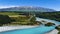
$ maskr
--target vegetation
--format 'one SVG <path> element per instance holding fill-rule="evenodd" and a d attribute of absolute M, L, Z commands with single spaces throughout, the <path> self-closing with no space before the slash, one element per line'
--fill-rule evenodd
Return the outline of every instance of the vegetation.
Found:
<path fill-rule="evenodd" d="M 56 24 L 50 22 L 46 24 L 44 25 L 46 26 L 52 26 Z"/>
<path fill-rule="evenodd" d="M 0 12 L 0 15 L 3 15 L 2 17 L 0 16 L 0 18 L 2 21 L 0 21 L 1 23 L 0 24 L 7 24 L 10 23 L 10 24 L 14 24 L 14 25 L 33 25 L 36 24 L 35 21 L 36 20 L 35 16 L 31 14 L 28 13 L 26 14 L 26 13 L 18 13 L 18 12 Z M 7 15 L 7 17 L 6 16 Z M 5 18 L 7 18 L 5 19 Z M 3 20 L 2 19 L 3 19 Z M 9 19 L 9 20 L 8 20 Z"/>
<path fill-rule="evenodd" d="M 37 17 L 43 18 L 50 19 L 58 21 L 60 21 L 60 12 L 44 12 L 36 14 Z"/>
<path fill-rule="evenodd" d="M 11 18 L 10 20 L 9 16 L 5 15 L 0 15 L 0 26 L 4 24 L 12 23 L 11 22 Z"/>
<path fill-rule="evenodd" d="M 35 16 L 34 15 L 35 13 L 36 17 L 44 18 L 49 19 L 50 19 L 58 21 L 60 21 L 60 12 L 27 12 L 19 11 L 21 12 L 15 11 L 0 11 L 0 21 L 2 23 L 3 21 L 3 24 L 8 23 L 14 24 L 25 25 L 32 25 L 37 24 L 35 20 L 36 20 Z M 50 23 L 48 23 L 48 26 L 53 25 Z M 2 14 L 4 16 L 1 17 Z M 2 22 L 1 20 L 2 18 Z M 44 20 L 43 22 L 45 22 Z M 47 25 L 46 23 L 45 25 Z M 31 19 L 31 17 L 32 17 L 32 18 Z M 4 18 L 4 19 L 3 20 L 3 18 Z M 5 23 L 5 21 L 6 21 L 6 22 Z M 0 25 L 1 25 L 1 24 L 0 24 Z"/>
<path fill-rule="evenodd" d="M 14 15 L 23 15 L 21 14 L 26 15 L 28 16 L 31 12 L 31 14 L 35 14 L 36 16 L 37 17 L 49 19 L 53 20 L 60 21 L 60 11 L 48 12 L 36 12 L 30 11 L 32 12 L 26 11 L 28 12 L 24 11 L 26 12 L 22 11 L 0 11 L 0 14 L 13 16 Z"/>

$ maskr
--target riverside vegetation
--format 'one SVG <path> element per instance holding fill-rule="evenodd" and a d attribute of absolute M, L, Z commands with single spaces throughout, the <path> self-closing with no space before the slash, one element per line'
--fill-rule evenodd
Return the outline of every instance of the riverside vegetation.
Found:
<path fill-rule="evenodd" d="M 48 19 L 55 20 L 60 22 L 60 11 L 56 11 L 54 12 L 45 12 L 37 13 L 36 16 L 42 18 Z"/>
<path fill-rule="evenodd" d="M 41 24 L 37 22 L 35 16 L 33 14 L 27 13 L 29 14 L 25 13 L 13 12 L 0 12 L 0 26 L 5 25 L 36 25 Z"/>
<path fill-rule="evenodd" d="M 42 23 L 40 22 L 35 21 L 36 19 L 36 17 L 44 18 L 49 19 L 60 21 L 60 15 L 59 17 L 60 13 L 60 12 L 29 12 L 17 11 L 0 11 L 0 25 L 6 25 L 4 24 L 15 25 L 38 25 Z M 50 25 L 49 22 L 48 24 Z M 34 15 L 35 15 L 35 16 L 34 17 Z M 45 25 L 46 25 L 46 24 L 45 23 Z"/>

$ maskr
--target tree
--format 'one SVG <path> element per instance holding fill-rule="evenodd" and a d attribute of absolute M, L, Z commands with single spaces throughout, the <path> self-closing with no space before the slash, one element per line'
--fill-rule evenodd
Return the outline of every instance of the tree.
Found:
<path fill-rule="evenodd" d="M 0 24 L 3 24 L 1 25 L 11 23 L 11 20 L 8 15 L 0 15 Z"/>

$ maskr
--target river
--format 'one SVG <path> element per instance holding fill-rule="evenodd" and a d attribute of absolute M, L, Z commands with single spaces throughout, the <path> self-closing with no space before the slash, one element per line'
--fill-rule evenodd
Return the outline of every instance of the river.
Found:
<path fill-rule="evenodd" d="M 38 26 L 34 28 L 22 29 L 14 30 L 2 32 L 0 32 L 0 34 L 44 34 L 51 31 L 55 29 L 56 26 L 52 26 L 48 27 L 43 25 L 39 25 L 41 26 Z M 46 20 L 45 21 L 56 23 L 54 24 L 59 25 L 60 23 L 60 22 L 52 20 L 40 18 L 36 17 L 36 21 Z"/>

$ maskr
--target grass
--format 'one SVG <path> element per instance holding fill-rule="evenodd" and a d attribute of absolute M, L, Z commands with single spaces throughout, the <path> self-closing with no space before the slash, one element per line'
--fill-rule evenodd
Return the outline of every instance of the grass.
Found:
<path fill-rule="evenodd" d="M 19 13 L 7 12 L 0 12 L 0 14 L 5 15 L 18 15 Z"/>

